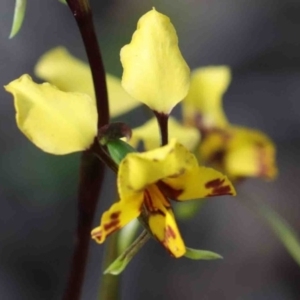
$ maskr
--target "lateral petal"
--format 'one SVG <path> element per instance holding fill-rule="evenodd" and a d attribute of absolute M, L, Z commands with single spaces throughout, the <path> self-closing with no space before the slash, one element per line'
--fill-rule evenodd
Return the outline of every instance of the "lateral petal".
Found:
<path fill-rule="evenodd" d="M 120 229 L 126 225 L 131 221 L 139 216 L 141 211 L 141 206 L 143 202 L 143 194 L 139 194 L 138 197 L 129 199 L 122 199 L 111 206 L 109 210 L 104 213 L 101 218 L 100 226 L 96 227 L 91 233 L 92 238 L 98 243 L 100 244 L 104 242 L 107 236 L 116 231 Z"/>
<path fill-rule="evenodd" d="M 165 194 L 172 199 L 178 200 L 180 201 L 196 199 L 208 197 L 226 195 L 230 195 L 235 196 L 236 192 L 232 184 L 226 176 L 219 172 L 213 169 L 199 166 L 194 167 L 183 172 L 179 176 L 172 178 L 167 178 L 162 180 L 163 184 L 162 189 Z"/>
<path fill-rule="evenodd" d="M 226 66 L 211 66 L 207 67 L 199 68 L 192 72 L 191 81 L 191 85 L 188 94 L 183 102 L 183 111 L 184 119 L 186 124 L 193 125 L 197 127 L 212 128 L 216 127 L 221 128 L 227 125 L 228 123 L 226 116 L 223 110 L 222 101 L 223 94 L 225 93 L 231 80 L 231 76 L 230 69 Z"/>
<path fill-rule="evenodd" d="M 29 75 L 24 75 L 10 83 L 4 88 L 13 95 L 16 112 L 16 119 L 19 129 L 38 147 L 47 152 L 54 154 L 66 154 L 87 149 L 92 143 L 97 134 L 97 113 L 95 101 L 87 95 L 79 93 L 66 93 L 47 83 L 39 84 L 34 83 Z"/>
<path fill-rule="evenodd" d="M 35 72 L 37 76 L 55 85 L 61 90 L 69 92 L 81 92 L 87 94 L 95 100 L 95 96 L 91 72 L 89 66 L 87 64 L 71 55 L 64 47 L 56 47 L 43 55 L 38 62 L 35 68 Z M 120 79 L 110 74 L 106 74 L 106 78 L 107 84 L 110 109 L 110 116 L 115 117 L 125 113 L 140 105 L 140 103 L 134 99 L 122 88 Z"/>

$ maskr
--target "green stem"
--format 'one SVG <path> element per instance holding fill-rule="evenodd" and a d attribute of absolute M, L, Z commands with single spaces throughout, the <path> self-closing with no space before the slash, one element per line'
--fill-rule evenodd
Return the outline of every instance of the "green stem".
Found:
<path fill-rule="evenodd" d="M 119 299 L 120 293 L 119 287 L 120 285 L 120 278 L 121 277 L 108 274 L 102 276 L 102 280 L 99 293 L 99 300 L 115 300 Z M 105 244 L 105 253 L 104 253 L 102 273 L 104 272 L 111 262 L 115 260 L 118 255 L 118 249 L 117 245 L 118 241 L 118 233 L 114 233 L 116 234 L 111 235 Z"/>
<path fill-rule="evenodd" d="M 151 236 L 147 230 L 143 230 L 143 231 L 133 243 L 123 252 L 122 257 L 123 258 L 129 260 L 133 257 L 135 256 L 135 255 L 145 243 L 149 240 Z"/>
<path fill-rule="evenodd" d="M 151 237 L 151 233 L 150 233 L 146 230 L 144 230 L 130 246 L 120 255 L 112 262 L 111 261 L 109 267 L 105 270 L 104 274 L 107 274 L 118 275 L 125 269 L 127 265 L 135 255 L 149 239 Z M 110 297 L 108 298 L 103 298 L 100 300 L 110 299 Z"/>

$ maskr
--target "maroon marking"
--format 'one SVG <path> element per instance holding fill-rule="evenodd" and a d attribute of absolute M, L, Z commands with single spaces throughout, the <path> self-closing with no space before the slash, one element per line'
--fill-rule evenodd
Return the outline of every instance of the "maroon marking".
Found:
<path fill-rule="evenodd" d="M 102 230 L 99 230 L 101 231 L 92 234 L 92 238 L 95 238 L 100 241 L 102 237 Z"/>
<path fill-rule="evenodd" d="M 219 150 L 218 150 L 212 153 L 212 154 L 208 159 L 208 163 L 215 164 L 219 165 L 223 167 L 224 163 L 224 160 L 226 153 L 225 149 L 221 149 Z"/>
<path fill-rule="evenodd" d="M 176 199 L 182 194 L 183 190 L 181 189 L 177 190 L 171 187 L 162 181 L 158 181 L 160 182 L 157 182 L 157 185 L 160 190 L 164 195 L 165 196 L 174 200 L 178 200 Z"/>
<path fill-rule="evenodd" d="M 150 214 L 150 218 L 151 216 L 152 215 L 159 215 L 166 216 L 166 214 L 162 211 L 158 209 L 154 211 L 151 211 Z"/>
<path fill-rule="evenodd" d="M 219 128 L 211 128 L 205 132 L 205 135 L 202 135 L 202 143 L 205 143 L 208 139 L 208 143 L 209 141 L 210 136 L 217 135 L 222 138 L 222 143 L 221 141 L 220 146 L 216 149 L 207 157 L 206 162 L 215 168 L 219 170 L 224 170 L 225 168 L 224 161 L 226 154 L 227 156 L 228 149 L 228 145 L 233 137 L 234 137 L 234 134 L 223 129 Z"/>
<path fill-rule="evenodd" d="M 222 179 L 218 178 L 213 180 L 212 180 L 206 183 L 205 186 L 207 188 L 217 188 L 223 185 L 223 184 L 225 180 L 226 179 Z"/>
<path fill-rule="evenodd" d="M 176 239 L 174 238 L 176 238 L 176 234 L 172 228 L 172 227 L 168 225 L 165 229 L 165 239 L 168 240 L 170 238 Z"/>
<path fill-rule="evenodd" d="M 258 153 L 258 161 L 259 167 L 258 176 L 263 177 L 269 178 L 269 170 L 270 168 L 268 164 L 268 154 L 264 144 L 260 142 L 257 142 L 255 146 Z"/>
<path fill-rule="evenodd" d="M 117 226 L 120 222 L 120 220 L 116 219 L 118 220 L 114 220 L 108 223 L 104 224 L 103 228 L 104 228 L 105 231 L 108 231 L 113 228 Z"/>
<path fill-rule="evenodd" d="M 155 208 L 154 208 L 150 193 L 149 192 L 148 190 L 145 190 L 144 195 L 144 203 L 148 211 L 151 212 L 155 211 Z"/>
<path fill-rule="evenodd" d="M 116 212 L 115 212 L 110 215 L 110 218 L 113 219 L 118 219 L 121 213 L 120 211 Z"/>
<path fill-rule="evenodd" d="M 212 180 L 206 183 L 205 186 L 207 189 L 212 188 L 212 190 L 209 194 L 205 195 L 208 197 L 222 195 L 232 195 L 231 189 L 230 185 L 223 185 L 225 181 L 225 179 L 221 179 L 217 178 L 219 179 Z"/>

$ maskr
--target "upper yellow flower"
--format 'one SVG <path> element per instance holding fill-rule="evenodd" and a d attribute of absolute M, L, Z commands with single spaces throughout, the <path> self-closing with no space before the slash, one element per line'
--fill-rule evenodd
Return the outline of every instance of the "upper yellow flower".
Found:
<path fill-rule="evenodd" d="M 43 55 L 38 62 L 35 68 L 35 72 L 37 76 L 53 84 L 63 91 L 70 92 L 79 92 L 87 94 L 93 99 L 95 98 L 93 83 L 90 68 L 87 64 L 71 55 L 64 47 L 56 47 Z M 120 79 L 110 74 L 106 74 L 106 78 L 111 118 L 123 114 L 140 105 L 140 103 L 134 99 L 122 88 Z"/>
<path fill-rule="evenodd" d="M 35 71 L 38 76 L 52 83 L 36 84 L 29 75 L 24 75 L 8 84 L 4 89 L 13 94 L 16 111 L 16 118 L 19 129 L 38 147 L 47 152 L 54 154 L 65 154 L 77 151 L 85 150 L 89 148 L 97 135 L 97 112 L 92 79 L 90 70 L 88 65 L 71 56 L 64 48 L 58 47 L 46 53 L 38 62 Z M 139 105 L 139 102 L 130 97 L 121 86 L 120 80 L 111 75 L 106 75 L 111 116 L 116 116 L 129 110 Z"/>
<path fill-rule="evenodd" d="M 176 32 L 169 18 L 153 9 L 141 17 L 138 23 L 137 28 L 132 38 L 131 43 L 123 47 L 121 51 L 121 60 L 124 70 L 122 80 L 122 85 L 127 92 L 134 98 L 144 103 L 153 110 L 162 113 L 169 114 L 174 106 L 184 98 L 188 92 L 190 81 L 190 71 L 179 50 Z"/>
<path fill-rule="evenodd" d="M 226 174 L 232 179 L 242 177 L 261 177 L 271 179 L 275 177 L 277 173 L 275 154 L 275 147 L 272 141 L 264 134 L 259 131 L 238 126 L 232 125 L 228 122 L 222 106 L 222 97 L 230 82 L 231 77 L 229 68 L 225 66 L 216 66 L 212 67 L 200 68 L 193 72 L 191 82 L 190 90 L 186 98 L 183 102 L 183 112 L 184 124 L 198 128 L 202 134 L 202 140 L 200 146 L 200 156 L 202 160 L 217 168 Z"/>
<path fill-rule="evenodd" d="M 100 227 L 95 228 L 92 232 L 92 237 L 99 243 L 103 243 L 108 235 L 123 227 L 132 220 L 140 215 L 144 207 L 150 230 L 155 238 L 162 243 L 165 248 L 175 257 L 179 257 L 185 254 L 185 247 L 173 215 L 169 199 L 180 201 L 220 195 L 235 195 L 235 190 L 227 177 L 212 169 L 199 166 L 197 160 L 194 155 L 187 150 L 184 146 L 172 140 L 168 145 L 145 153 L 130 153 L 122 160 L 119 166 L 118 177 L 118 189 L 120 197 L 120 201 L 112 205 L 111 208 L 102 215 Z"/>

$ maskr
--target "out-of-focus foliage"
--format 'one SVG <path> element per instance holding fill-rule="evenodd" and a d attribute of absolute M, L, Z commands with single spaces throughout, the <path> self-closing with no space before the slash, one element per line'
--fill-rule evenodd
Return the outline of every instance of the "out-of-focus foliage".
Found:
<path fill-rule="evenodd" d="M 14 13 L 13 22 L 9 38 L 13 38 L 19 31 L 20 30 L 24 20 L 27 2 L 27 0 L 16 0 Z"/>

